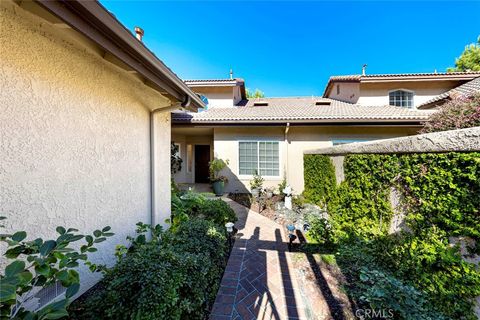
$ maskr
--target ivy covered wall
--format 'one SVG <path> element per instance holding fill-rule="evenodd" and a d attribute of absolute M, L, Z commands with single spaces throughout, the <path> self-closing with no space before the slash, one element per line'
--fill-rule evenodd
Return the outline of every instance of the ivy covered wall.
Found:
<path fill-rule="evenodd" d="M 305 187 L 304 195 L 307 201 L 327 207 L 331 229 L 326 234 L 323 227 L 316 231 L 314 226 L 310 232 L 313 238 L 332 243 L 338 247 L 337 260 L 345 265 L 345 273 L 352 278 L 351 294 L 358 298 L 360 304 L 393 308 L 398 318 L 410 319 L 414 309 L 425 318 L 476 319 L 473 309 L 474 298 L 480 295 L 480 275 L 478 267 L 463 260 L 458 248 L 451 244 L 450 237 L 465 237 L 471 245 L 468 250 L 471 255 L 480 253 L 480 152 L 463 153 L 452 152 L 448 153 L 405 154 L 367 154 L 347 155 L 343 161 L 345 180 L 337 186 L 333 164 L 327 155 L 304 155 Z M 390 194 L 393 187 L 402 195 L 401 206 L 405 212 L 405 232 L 389 234 L 389 227 L 395 211 L 391 204 Z M 403 292 L 405 296 L 418 296 L 414 300 L 399 302 L 402 298 L 398 292 Z M 379 286 L 377 291 L 371 291 L 375 286 Z"/>

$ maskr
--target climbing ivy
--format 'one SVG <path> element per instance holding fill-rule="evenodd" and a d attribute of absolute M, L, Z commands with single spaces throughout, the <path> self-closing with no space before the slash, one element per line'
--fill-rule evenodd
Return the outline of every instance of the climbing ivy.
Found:
<path fill-rule="evenodd" d="M 386 155 L 347 155 L 344 161 L 345 180 L 338 187 L 334 182 L 334 169 L 328 157 L 323 155 L 305 155 L 305 198 L 310 202 L 327 206 L 331 226 L 330 241 L 338 246 L 337 258 L 345 268 L 344 272 L 352 278 L 352 291 L 359 301 L 378 301 L 379 297 L 367 296 L 371 291 L 359 290 L 363 281 L 358 277 L 376 279 L 366 274 L 367 270 L 379 270 L 395 278 L 382 283 L 403 283 L 420 291 L 446 318 L 461 319 L 474 319 L 471 300 L 480 294 L 480 272 L 474 265 L 463 261 L 458 249 L 449 243 L 449 236 L 466 236 L 475 240 L 478 248 L 470 248 L 478 253 L 480 238 L 480 152 L 464 153 Z M 388 232 L 393 213 L 389 197 L 393 187 L 400 193 L 406 215 L 407 232 L 401 232 L 393 235 Z M 398 318 L 404 318 L 407 310 L 394 309 Z M 385 296 L 393 295 L 389 288 L 383 288 Z"/>

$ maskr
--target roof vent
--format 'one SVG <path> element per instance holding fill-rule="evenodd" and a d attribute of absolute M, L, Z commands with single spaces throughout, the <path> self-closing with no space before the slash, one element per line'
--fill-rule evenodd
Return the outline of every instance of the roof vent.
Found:
<path fill-rule="evenodd" d="M 325 100 L 317 100 L 316 102 L 315 100 L 315 105 L 320 106 L 326 106 L 331 105 L 331 101 Z"/>
<path fill-rule="evenodd" d="M 268 101 L 256 101 L 252 104 L 255 106 L 268 106 Z"/>

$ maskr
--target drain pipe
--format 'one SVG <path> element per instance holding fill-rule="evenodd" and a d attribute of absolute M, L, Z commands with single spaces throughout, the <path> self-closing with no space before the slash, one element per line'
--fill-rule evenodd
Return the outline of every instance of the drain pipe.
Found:
<path fill-rule="evenodd" d="M 286 148 L 285 167 L 285 177 L 287 180 L 287 185 L 289 185 L 289 176 L 288 178 L 289 173 L 288 168 L 289 170 L 288 163 L 288 142 L 288 134 L 290 127 L 290 123 L 286 123 L 286 125 L 284 133 L 284 140 L 286 144 Z"/>
<path fill-rule="evenodd" d="M 159 112 L 170 112 L 175 110 L 182 109 L 189 107 L 191 101 L 188 95 L 182 103 L 175 103 L 169 106 L 155 109 L 150 112 L 149 121 L 150 119 L 150 184 L 151 202 L 150 225 L 155 226 L 163 221 L 157 221 L 156 214 L 156 197 L 157 193 L 156 176 L 156 167 L 155 165 L 156 161 L 155 152 L 157 142 L 156 141 L 156 137 L 155 114 Z M 170 170 L 170 163 L 165 169 Z M 170 152 L 170 149 L 167 151 Z"/>

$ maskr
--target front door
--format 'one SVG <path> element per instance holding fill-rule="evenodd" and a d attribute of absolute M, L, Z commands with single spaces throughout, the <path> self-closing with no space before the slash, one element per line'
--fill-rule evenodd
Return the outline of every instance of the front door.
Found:
<path fill-rule="evenodd" d="M 209 171 L 210 151 L 210 145 L 195 145 L 195 183 L 209 183 Z"/>

